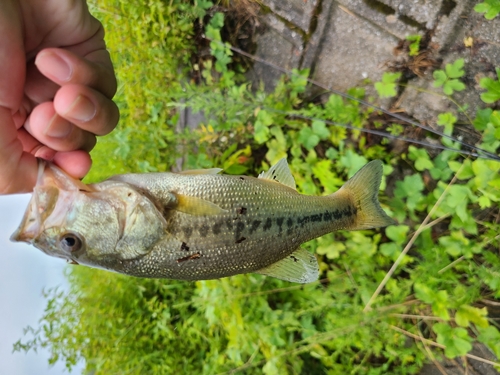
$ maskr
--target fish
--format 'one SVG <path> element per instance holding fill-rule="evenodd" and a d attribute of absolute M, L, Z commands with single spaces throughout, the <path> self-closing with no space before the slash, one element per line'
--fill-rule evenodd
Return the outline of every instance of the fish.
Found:
<path fill-rule="evenodd" d="M 374 160 L 365 165 L 336 192 L 325 196 L 307 196 L 299 193 L 285 157 L 257 177 L 220 174 L 221 169 L 189 170 L 178 173 L 151 173 L 118 175 L 101 182 L 87 185 L 71 177 L 52 163 L 40 160 L 38 179 L 21 224 L 11 237 L 11 241 L 28 243 L 49 255 L 65 259 L 69 262 L 138 277 L 186 280 L 201 280 L 214 279 L 246 273 L 257 273 L 296 283 L 310 283 L 319 278 L 319 266 L 315 256 L 301 247 L 302 243 L 337 230 L 360 230 L 384 227 L 396 223 L 381 208 L 378 197 L 383 165 L 380 160 Z"/>

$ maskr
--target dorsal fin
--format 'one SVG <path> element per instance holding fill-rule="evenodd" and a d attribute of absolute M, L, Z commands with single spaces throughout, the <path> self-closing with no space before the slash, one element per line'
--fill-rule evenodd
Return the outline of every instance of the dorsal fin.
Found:
<path fill-rule="evenodd" d="M 259 178 L 266 179 L 278 182 L 291 188 L 296 190 L 296 184 L 294 179 L 289 168 L 286 158 L 282 158 L 266 172 L 262 172 L 258 177 Z"/>
<path fill-rule="evenodd" d="M 211 168 L 209 169 L 205 169 L 187 170 L 179 172 L 178 171 L 179 174 L 188 175 L 201 175 L 216 174 L 220 173 L 223 169 L 219 168 Z"/>
<path fill-rule="evenodd" d="M 297 248 L 292 254 L 281 260 L 255 272 L 261 274 L 292 282 L 301 283 L 309 283 L 317 280 L 319 275 L 319 267 L 315 256 L 310 253 L 306 250 L 302 248 Z"/>

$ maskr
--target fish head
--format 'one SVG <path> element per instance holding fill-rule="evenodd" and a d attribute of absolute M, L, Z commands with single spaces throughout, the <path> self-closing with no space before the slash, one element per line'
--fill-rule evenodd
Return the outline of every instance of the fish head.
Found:
<path fill-rule="evenodd" d="M 86 185 L 68 175 L 52 164 L 41 162 L 38 180 L 23 219 L 19 227 L 11 237 L 12 241 L 29 243 L 50 256 L 66 259 L 71 263 L 106 269 L 120 272 L 125 262 L 148 254 L 155 243 L 165 235 L 165 220 L 150 200 L 127 183 L 112 181 L 106 181 L 93 185 Z"/>

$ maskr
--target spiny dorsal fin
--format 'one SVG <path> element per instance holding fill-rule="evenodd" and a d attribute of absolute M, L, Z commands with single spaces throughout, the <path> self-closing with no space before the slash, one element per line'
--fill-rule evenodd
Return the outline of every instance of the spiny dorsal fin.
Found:
<path fill-rule="evenodd" d="M 255 272 L 264 275 L 273 277 L 287 281 L 299 283 L 309 283 L 317 280 L 319 275 L 319 267 L 316 258 L 306 250 L 302 248 L 297 248 L 292 254 L 281 260 Z"/>
<path fill-rule="evenodd" d="M 286 158 L 282 158 L 273 166 L 266 172 L 262 172 L 258 177 L 259 178 L 271 180 L 278 182 L 291 188 L 296 190 L 296 184 L 294 179 L 289 168 Z"/>
<path fill-rule="evenodd" d="M 177 204 L 172 209 L 189 214 L 197 216 L 210 215 L 214 215 L 226 213 L 228 212 L 217 205 L 209 201 L 200 198 L 178 194 L 176 193 L 172 193 L 177 199 Z"/>
<path fill-rule="evenodd" d="M 208 169 L 187 170 L 179 172 L 179 174 L 188 175 L 205 175 L 216 174 L 220 173 L 223 169 L 219 168 L 212 168 Z"/>

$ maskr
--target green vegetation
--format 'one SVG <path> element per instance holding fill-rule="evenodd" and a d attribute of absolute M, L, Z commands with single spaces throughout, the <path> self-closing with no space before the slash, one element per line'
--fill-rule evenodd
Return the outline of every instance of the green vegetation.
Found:
<path fill-rule="evenodd" d="M 465 85 L 458 79 L 465 74 L 463 69 L 464 63 L 464 59 L 457 59 L 454 63 L 450 64 L 446 64 L 445 70 L 438 70 L 434 71 L 433 76 L 435 80 L 434 85 L 435 87 L 439 87 L 443 86 L 443 92 L 447 95 L 452 95 L 456 91 L 462 91 L 465 89 Z"/>
<path fill-rule="evenodd" d="M 388 152 L 387 141 L 362 132 L 362 128 L 386 129 L 396 135 L 405 131 L 401 124 L 381 120 L 373 109 L 363 109 L 357 101 L 331 94 L 323 105 L 304 102 L 308 71 L 295 71 L 281 79 L 272 93 L 251 90 L 220 33 L 224 20 L 222 13 L 206 13 L 209 3 L 153 0 L 148 2 L 107 0 L 92 9 L 105 24 L 121 84 L 117 100 L 123 112 L 120 129 L 99 141 L 91 180 L 126 171 L 167 170 L 181 151 L 187 155 L 186 168 L 224 167 L 227 173 L 255 174 L 287 155 L 300 192 L 307 194 L 330 194 L 370 159 L 383 159 L 385 180 L 381 189 L 381 204 L 400 224 L 377 231 L 336 232 L 303 245 L 318 256 L 322 280 L 312 284 L 298 285 L 254 274 L 192 283 L 179 281 L 138 279 L 83 267 L 68 267 L 70 291 L 47 290 L 48 305 L 39 327 L 27 329 L 30 336 L 14 345 L 18 351 L 46 347 L 52 352 L 51 362 L 64 361 L 69 369 L 79 360 L 85 360 L 86 370 L 101 374 L 326 374 L 415 374 L 428 360 L 467 355 L 475 341 L 484 343 L 500 358 L 500 332 L 485 308 L 500 298 L 499 252 L 500 162 L 491 160 L 466 158 L 450 150 L 437 151 L 412 146 L 397 154 Z M 500 112 L 489 108 L 479 111 L 473 125 L 482 135 L 480 147 L 495 153 L 500 145 Z M 177 109 L 185 107 L 204 111 L 206 122 L 197 130 L 176 135 Z M 212 56 L 192 62 L 190 58 L 196 49 L 193 26 L 205 18 Z M 435 76 L 440 85 L 449 85 L 452 96 L 463 73 L 463 62 L 457 61 Z M 377 88 L 381 96 L 395 96 L 397 76 L 386 74 Z M 445 133 L 453 136 L 457 119 L 450 112 L 438 116 Z M 350 89 L 349 95 L 364 99 L 364 89 Z M 458 147 L 452 139 L 434 139 L 449 147 Z M 494 83 L 484 87 L 495 93 Z"/>
<path fill-rule="evenodd" d="M 475 11 L 479 13 L 485 13 L 484 17 L 488 20 L 490 20 L 496 17 L 500 12 L 500 0 L 485 0 L 484 2 L 477 4 L 474 8 Z"/>
<path fill-rule="evenodd" d="M 417 35 L 410 35 L 405 38 L 410 42 L 409 47 L 409 56 L 416 56 L 419 54 L 420 50 L 420 44 L 422 39 L 421 35 L 415 34 Z"/>
<path fill-rule="evenodd" d="M 493 103 L 500 100 L 500 68 L 497 68 L 496 71 L 498 79 L 494 80 L 486 77 L 481 79 L 480 86 L 488 91 L 482 94 L 481 95 L 481 99 L 486 103 Z"/>
<path fill-rule="evenodd" d="M 374 86 L 378 93 L 381 98 L 394 97 L 397 93 L 397 83 L 401 76 L 401 73 L 393 73 L 385 72 L 382 77 L 382 82 L 376 82 Z"/>

